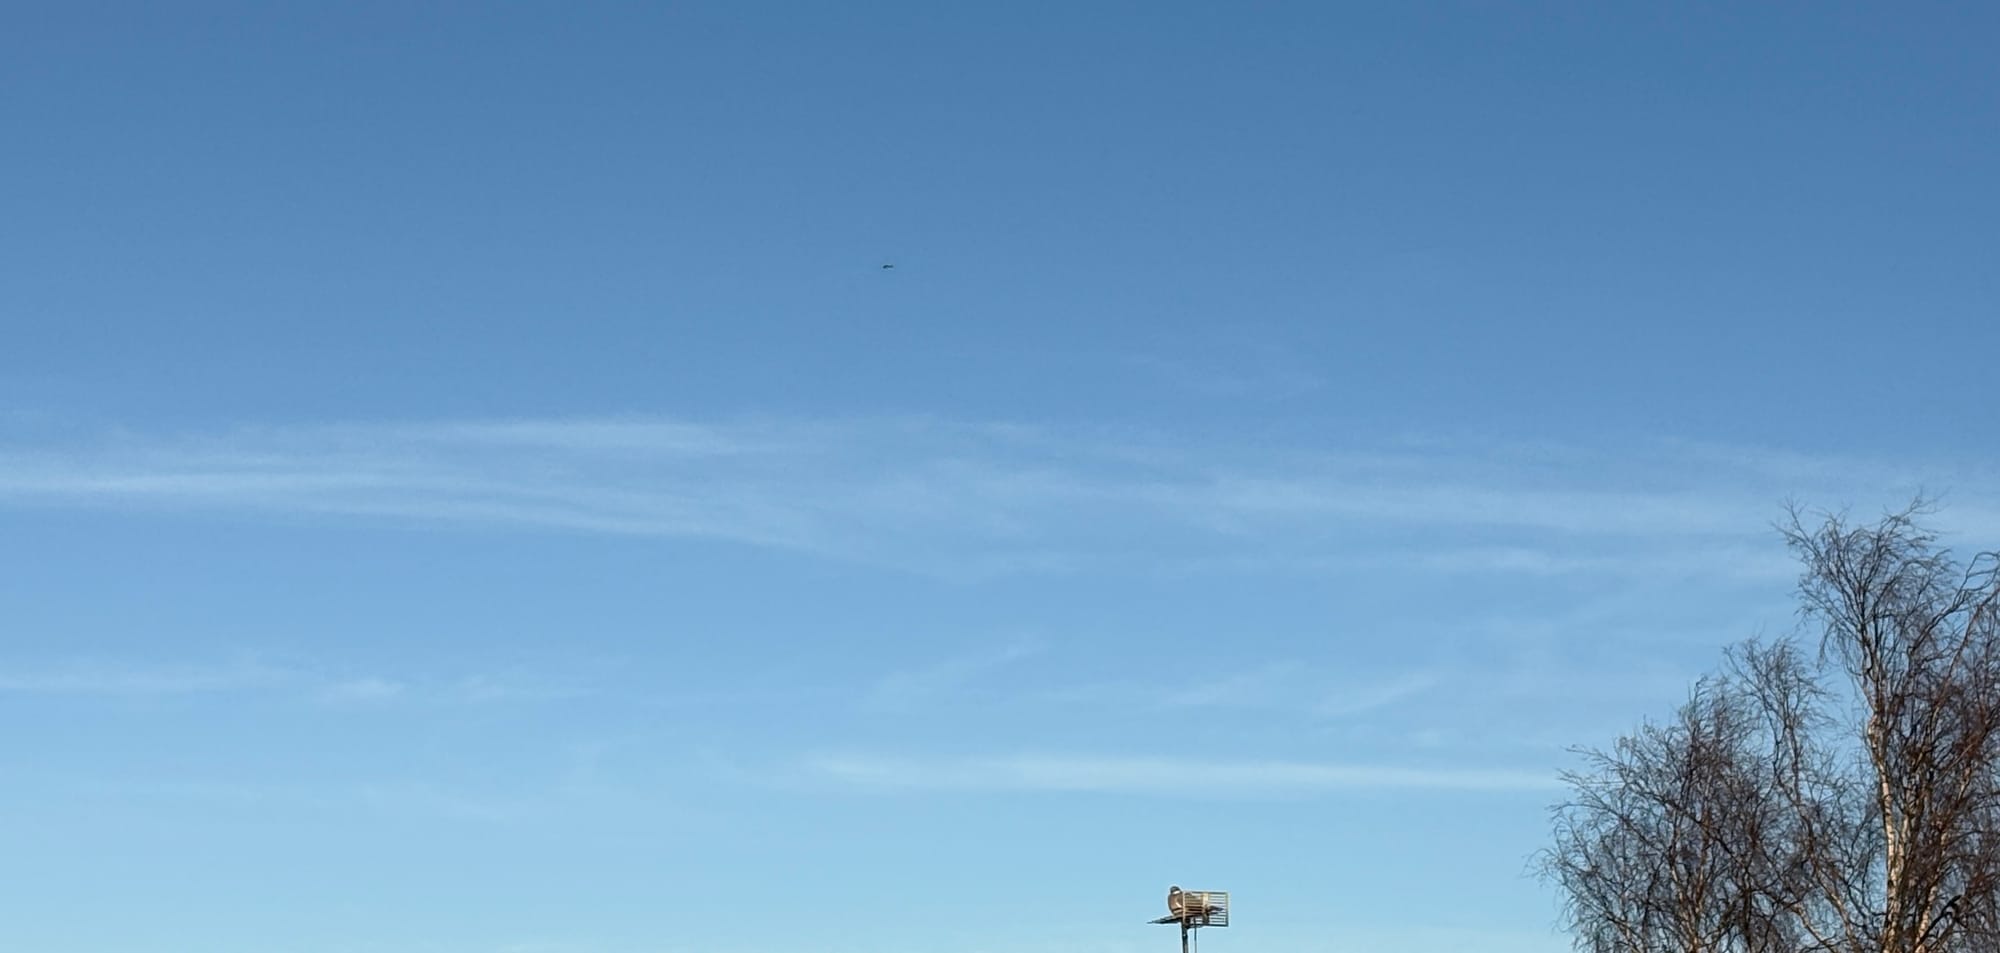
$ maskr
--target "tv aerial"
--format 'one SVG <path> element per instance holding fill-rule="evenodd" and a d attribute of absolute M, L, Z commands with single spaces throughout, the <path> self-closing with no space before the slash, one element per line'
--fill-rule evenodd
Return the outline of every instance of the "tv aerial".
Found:
<path fill-rule="evenodd" d="M 1195 944 L 1195 932 L 1201 927 L 1227 927 L 1229 922 L 1229 894 L 1225 891 L 1186 891 L 1177 886 L 1170 886 L 1167 898 L 1168 916 L 1150 921 L 1155 924 L 1179 924 L 1182 953 L 1191 953 Z"/>

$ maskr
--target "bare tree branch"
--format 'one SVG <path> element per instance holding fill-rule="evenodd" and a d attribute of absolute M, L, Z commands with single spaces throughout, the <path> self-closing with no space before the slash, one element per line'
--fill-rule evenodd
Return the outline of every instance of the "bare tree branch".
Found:
<path fill-rule="evenodd" d="M 1819 636 L 1816 659 L 1789 642 L 1747 643 L 1729 652 L 1721 674 L 1701 680 L 1671 722 L 1643 725 L 1605 751 L 1583 750 L 1584 768 L 1566 777 L 1573 797 L 1553 810 L 1555 841 L 1540 857 L 1541 874 L 1559 888 L 1576 947 L 1594 953 L 1987 953 L 2000 948 L 2000 557 L 1982 553 L 1961 567 L 1920 519 L 1931 511 L 1921 499 L 1871 525 L 1854 525 L 1842 514 L 1823 514 L 1813 523 L 1796 507 L 1780 530 L 1803 567 L 1798 590 L 1802 621 Z"/>

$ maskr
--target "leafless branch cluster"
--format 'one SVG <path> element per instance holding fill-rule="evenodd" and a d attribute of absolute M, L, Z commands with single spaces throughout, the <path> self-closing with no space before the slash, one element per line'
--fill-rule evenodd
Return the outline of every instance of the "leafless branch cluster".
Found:
<path fill-rule="evenodd" d="M 1559 889 L 1578 950 L 1592 953 L 1985 953 L 2000 950 L 2000 575 L 1992 552 L 1960 565 L 1921 522 L 1922 503 L 1863 527 L 1830 515 L 1811 528 L 1796 510 L 1783 531 L 1803 566 L 1799 593 L 1803 618 L 1820 637 L 1817 654 L 1792 641 L 1745 644 L 1730 652 L 1721 673 L 1698 682 L 1689 701 L 1665 724 L 1647 724 L 1606 751 L 1586 750 L 1584 767 L 1568 776 L 1573 796 L 1554 810 L 1554 843 L 1541 857 L 1541 873 Z"/>

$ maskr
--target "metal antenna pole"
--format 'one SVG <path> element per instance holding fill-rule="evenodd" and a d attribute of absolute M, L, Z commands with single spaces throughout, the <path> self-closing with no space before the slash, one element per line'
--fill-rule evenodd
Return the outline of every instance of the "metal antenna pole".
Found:
<path fill-rule="evenodd" d="M 1190 932 L 1186 920 L 1184 919 L 1180 922 L 1181 941 L 1182 953 L 1190 953 L 1189 938 Z"/>

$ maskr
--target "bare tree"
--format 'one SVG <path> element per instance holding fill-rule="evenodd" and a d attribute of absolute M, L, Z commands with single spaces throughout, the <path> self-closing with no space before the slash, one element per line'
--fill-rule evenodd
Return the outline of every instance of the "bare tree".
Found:
<path fill-rule="evenodd" d="M 1556 810 L 1555 843 L 1543 856 L 1543 873 L 1562 888 L 1579 949 L 1595 953 L 1724 953 L 1788 953 L 1801 948 L 1786 917 L 1778 916 L 1774 905 L 1797 893 L 1787 885 L 1787 832 L 1768 758 L 1768 736 L 1757 699 L 1730 676 L 1704 678 L 1670 723 L 1645 725 L 1606 752 L 1585 751 L 1586 767 L 1567 776 L 1574 798 Z"/>
<path fill-rule="evenodd" d="M 1592 953 L 1987 953 L 2000 948 L 2000 573 L 1990 552 L 1961 567 L 1921 523 L 1921 503 L 1866 527 L 1830 514 L 1813 527 L 1795 510 L 1783 533 L 1804 567 L 1799 590 L 1803 618 L 1820 636 L 1813 659 L 1791 642 L 1748 644 L 1730 653 L 1723 673 L 1703 680 L 1670 724 L 1644 726 L 1606 751 L 1585 751 L 1585 768 L 1568 776 L 1574 796 L 1555 810 L 1554 844 L 1542 856 L 1542 872 L 1560 890 L 1578 949 Z"/>

